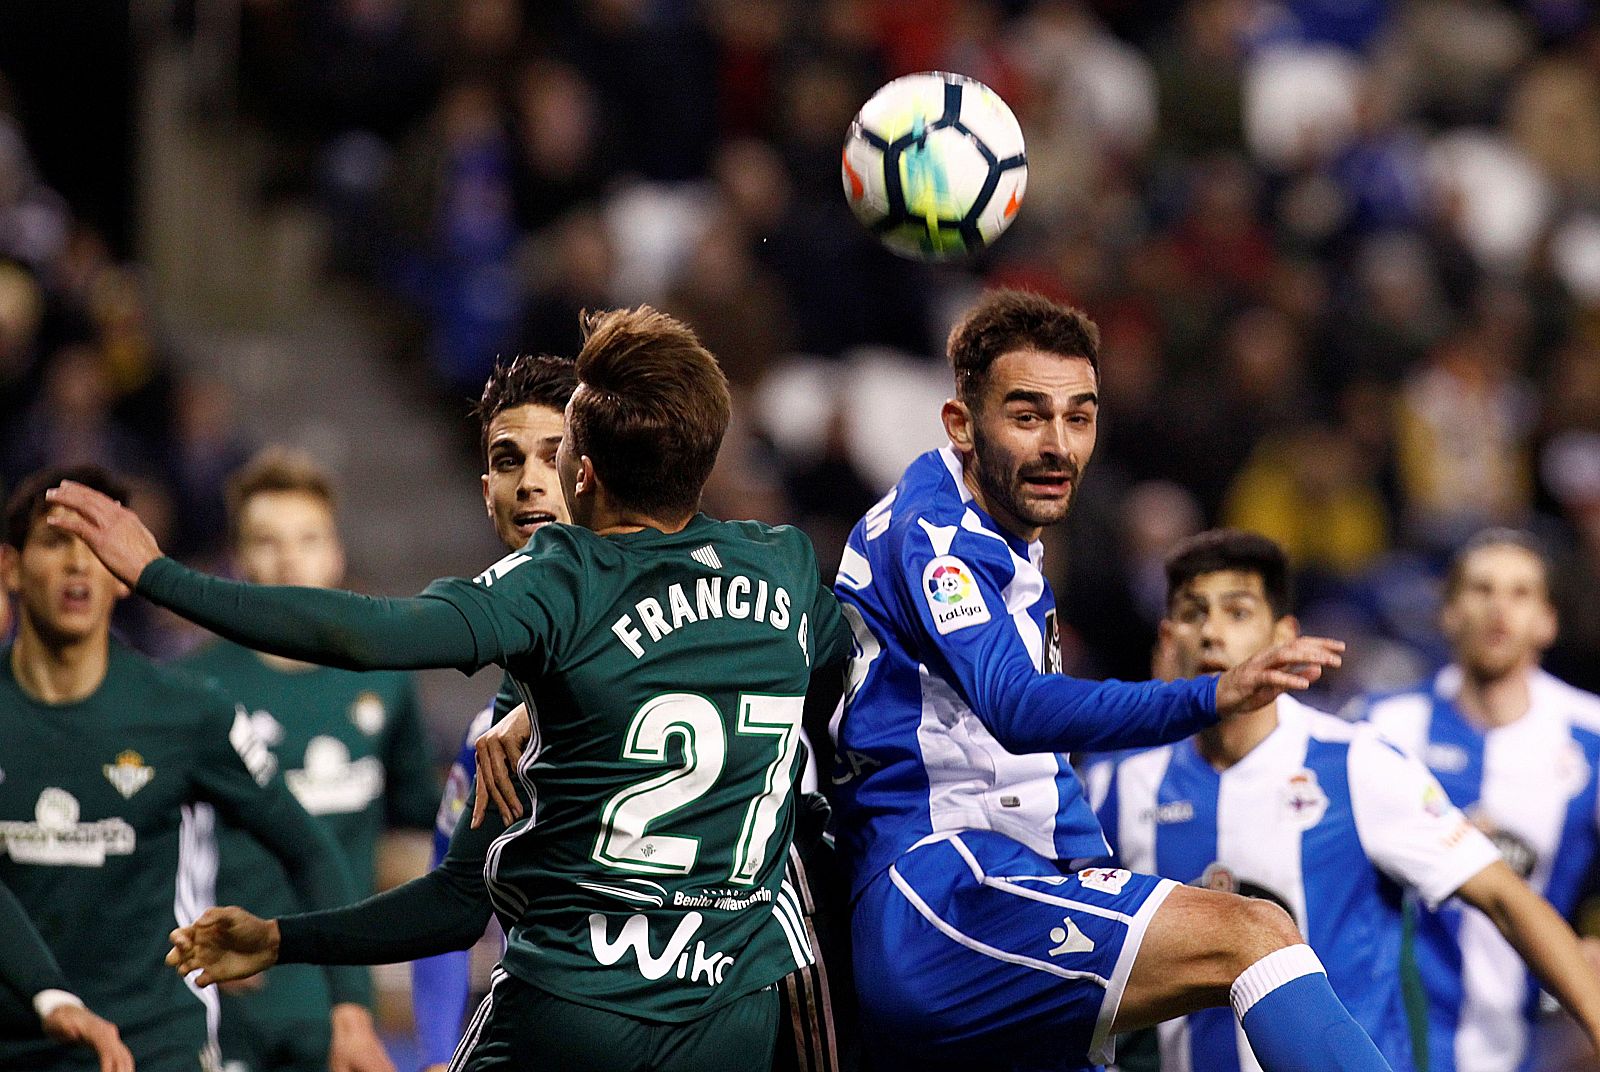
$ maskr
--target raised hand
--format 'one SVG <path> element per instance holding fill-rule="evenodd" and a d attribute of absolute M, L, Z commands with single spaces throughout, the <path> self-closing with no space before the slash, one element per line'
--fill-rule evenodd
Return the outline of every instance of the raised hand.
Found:
<path fill-rule="evenodd" d="M 144 568 L 163 555 L 154 536 L 133 511 L 98 491 L 72 481 L 65 481 L 46 492 L 46 498 L 54 506 L 63 507 L 46 514 L 46 522 L 69 532 L 83 540 L 114 576 L 131 587 L 135 585 Z"/>
<path fill-rule="evenodd" d="M 1344 642 L 1323 637 L 1299 637 L 1294 640 L 1259 653 L 1220 675 L 1217 684 L 1216 705 L 1219 716 L 1223 719 L 1262 707 L 1286 692 L 1303 690 L 1319 679 L 1324 669 L 1341 666 Z"/>
<path fill-rule="evenodd" d="M 524 813 L 516 791 L 514 769 L 531 736 L 531 720 L 525 704 L 519 704 L 507 716 L 480 735 L 475 744 L 477 768 L 476 786 L 471 828 L 476 829 L 481 825 L 489 804 L 493 803 L 504 823 L 508 826 Z"/>
<path fill-rule="evenodd" d="M 44 1031 L 51 1037 L 63 1042 L 82 1044 L 94 1050 L 99 1060 L 100 1072 L 134 1072 L 135 1064 L 132 1054 L 122 1041 L 116 1026 L 79 1004 L 63 1004 L 53 1009 L 43 1020 Z"/>
<path fill-rule="evenodd" d="M 276 963 L 279 945 L 279 932 L 276 920 L 264 920 L 237 906 L 209 908 L 191 925 L 175 929 L 169 936 L 173 946 L 164 960 L 182 976 L 200 970 L 196 983 L 202 987 L 253 976 Z"/>

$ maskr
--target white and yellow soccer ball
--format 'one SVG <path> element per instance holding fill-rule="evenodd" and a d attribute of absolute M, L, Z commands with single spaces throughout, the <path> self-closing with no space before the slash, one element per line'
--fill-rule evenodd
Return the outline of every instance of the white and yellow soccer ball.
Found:
<path fill-rule="evenodd" d="M 923 72 L 894 79 L 875 92 L 852 121 L 843 151 L 842 177 L 846 198 L 858 219 L 897 253 L 917 259 L 941 260 L 977 250 L 993 242 L 1014 220 L 1026 190 L 1027 168 L 1022 130 L 1007 104 L 985 84 L 964 76 L 945 72 Z"/>

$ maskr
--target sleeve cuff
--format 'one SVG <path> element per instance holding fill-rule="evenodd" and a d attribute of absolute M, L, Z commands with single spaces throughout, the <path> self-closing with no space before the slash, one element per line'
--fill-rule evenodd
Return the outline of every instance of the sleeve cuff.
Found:
<path fill-rule="evenodd" d="M 32 1005 L 42 1023 L 55 1011 L 66 1006 L 84 1007 L 84 1002 L 78 997 L 70 992 L 58 989 L 46 989 L 36 994 L 32 1000 Z"/>
<path fill-rule="evenodd" d="M 173 579 L 187 572 L 186 568 L 169 556 L 162 556 L 149 563 L 140 574 L 134 587 L 136 592 L 156 602 L 161 602 L 161 597 Z"/>
<path fill-rule="evenodd" d="M 1430 911 L 1437 910 L 1441 904 L 1453 897 L 1465 883 L 1504 857 L 1489 838 L 1473 827 L 1463 818 L 1462 823 L 1468 826 L 1467 844 L 1460 847 L 1449 869 L 1442 871 L 1426 889 L 1418 887 L 1418 893 Z"/>

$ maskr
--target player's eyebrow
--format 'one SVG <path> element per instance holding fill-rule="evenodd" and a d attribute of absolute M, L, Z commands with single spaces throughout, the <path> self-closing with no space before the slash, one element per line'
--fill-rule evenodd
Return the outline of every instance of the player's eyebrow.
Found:
<path fill-rule="evenodd" d="M 1002 404 L 1016 403 L 1026 403 L 1048 408 L 1055 398 L 1048 392 L 1017 388 L 1008 392 L 1002 399 Z M 1068 407 L 1075 407 L 1091 404 L 1098 405 L 1098 394 L 1092 390 L 1071 396 L 1067 402 Z"/>

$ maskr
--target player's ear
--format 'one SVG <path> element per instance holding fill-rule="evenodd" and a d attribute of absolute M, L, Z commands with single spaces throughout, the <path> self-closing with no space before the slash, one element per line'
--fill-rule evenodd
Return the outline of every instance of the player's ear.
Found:
<path fill-rule="evenodd" d="M 1558 612 L 1547 600 L 1542 607 L 1537 626 L 1536 641 L 1539 652 L 1543 652 L 1553 645 L 1557 637 L 1559 626 Z"/>
<path fill-rule="evenodd" d="M 490 477 L 488 473 L 480 474 L 481 492 L 487 515 L 492 523 L 495 519 L 495 514 L 493 501 L 490 489 Z"/>
<path fill-rule="evenodd" d="M 20 564 L 20 552 L 8 543 L 0 546 L 0 586 L 3 586 L 5 591 L 16 596 L 20 590 L 19 568 Z"/>
<path fill-rule="evenodd" d="M 1275 647 L 1297 639 L 1301 634 L 1300 624 L 1295 616 L 1286 614 L 1277 618 L 1274 624 L 1272 643 Z"/>
<path fill-rule="evenodd" d="M 973 416 L 967 404 L 959 399 L 949 399 L 943 405 L 940 416 L 948 438 L 956 450 L 969 451 L 974 450 Z"/>
<path fill-rule="evenodd" d="M 599 488 L 599 481 L 591 458 L 587 455 L 580 455 L 578 460 L 574 491 L 578 495 L 592 494 Z"/>

